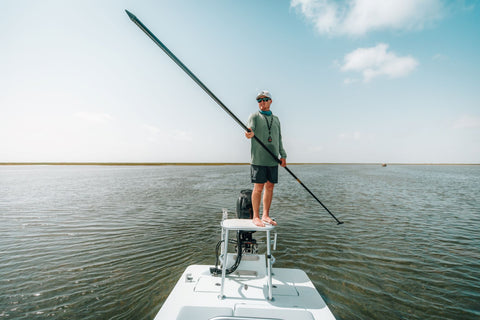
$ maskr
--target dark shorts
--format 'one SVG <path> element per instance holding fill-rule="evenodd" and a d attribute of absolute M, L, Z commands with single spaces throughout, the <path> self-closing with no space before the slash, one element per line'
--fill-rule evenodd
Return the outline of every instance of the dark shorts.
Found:
<path fill-rule="evenodd" d="M 251 182 L 254 183 L 265 183 L 268 181 L 272 183 L 277 183 L 278 181 L 278 166 L 263 166 L 251 165 Z"/>

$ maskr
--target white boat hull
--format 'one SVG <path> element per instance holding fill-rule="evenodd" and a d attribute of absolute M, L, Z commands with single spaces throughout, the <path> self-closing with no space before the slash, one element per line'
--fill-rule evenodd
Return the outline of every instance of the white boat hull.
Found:
<path fill-rule="evenodd" d="M 268 296 L 267 278 L 264 255 L 251 255 L 243 259 L 237 272 L 226 277 L 224 287 L 224 298 L 220 296 L 221 286 L 221 276 L 211 276 L 209 265 L 192 265 L 187 268 L 156 316 L 155 320 L 187 320 L 256 319 L 311 320 L 335 319 L 331 312 L 307 275 L 302 270 L 294 269 L 272 268 L 273 299 L 269 301 Z M 233 257 L 228 259 L 232 261 Z"/>

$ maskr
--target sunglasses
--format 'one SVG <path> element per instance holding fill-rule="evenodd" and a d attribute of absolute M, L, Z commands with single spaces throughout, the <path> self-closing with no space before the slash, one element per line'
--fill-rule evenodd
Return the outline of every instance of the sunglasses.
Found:
<path fill-rule="evenodd" d="M 270 98 L 266 97 L 264 98 L 260 98 L 256 99 L 258 103 L 262 102 L 263 101 L 268 102 L 266 101 L 272 100 Z"/>

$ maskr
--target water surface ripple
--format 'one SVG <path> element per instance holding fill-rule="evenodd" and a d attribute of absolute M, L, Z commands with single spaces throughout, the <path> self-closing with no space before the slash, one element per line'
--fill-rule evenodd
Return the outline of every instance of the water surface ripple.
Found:
<path fill-rule="evenodd" d="M 0 319 L 152 319 L 186 267 L 191 264 L 213 264 L 222 207 L 233 212 L 239 191 L 249 187 L 249 166 L 1 166 L 0 174 Z M 303 165 L 290 167 L 302 180 L 345 224 L 340 226 L 284 170 L 280 170 L 280 184 L 276 187 L 271 216 L 277 217 L 279 238 L 275 266 L 299 268 L 306 271 L 338 319 L 480 319 L 480 166 L 434 166 L 392 165 L 385 168 L 374 165 Z"/>

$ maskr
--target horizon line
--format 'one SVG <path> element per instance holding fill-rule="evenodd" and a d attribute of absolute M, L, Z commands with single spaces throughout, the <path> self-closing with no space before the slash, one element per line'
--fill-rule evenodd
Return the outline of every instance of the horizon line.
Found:
<path fill-rule="evenodd" d="M 77 165 L 85 166 L 89 165 L 106 166 L 204 166 L 237 165 L 250 165 L 250 163 L 238 162 L 0 162 L 0 165 L 4 166 L 27 165 Z M 442 163 L 424 162 L 408 163 L 394 162 L 390 163 L 386 162 L 298 162 L 296 163 L 290 163 L 287 165 L 480 165 L 480 163 Z"/>

